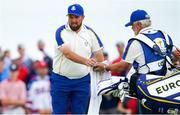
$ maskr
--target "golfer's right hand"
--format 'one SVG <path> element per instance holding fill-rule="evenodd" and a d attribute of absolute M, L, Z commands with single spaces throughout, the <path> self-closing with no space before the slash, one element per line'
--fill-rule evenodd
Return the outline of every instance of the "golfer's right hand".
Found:
<path fill-rule="evenodd" d="M 85 65 L 92 67 L 94 67 L 96 64 L 97 63 L 95 59 L 91 58 L 89 59 L 87 59 L 85 63 Z"/>

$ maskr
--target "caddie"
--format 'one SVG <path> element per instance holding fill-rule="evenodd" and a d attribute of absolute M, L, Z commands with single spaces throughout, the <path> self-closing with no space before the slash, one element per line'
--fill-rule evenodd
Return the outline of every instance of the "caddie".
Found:
<path fill-rule="evenodd" d="M 131 26 L 133 31 L 134 31 L 135 36 L 129 40 L 125 51 L 123 57 L 123 61 L 120 62 L 116 64 L 107 65 L 102 63 L 98 63 L 94 69 L 94 70 L 99 71 L 119 71 L 121 72 L 129 70 L 132 66 L 136 71 L 137 72 L 135 74 L 131 76 L 130 81 L 130 91 L 131 95 L 137 95 L 137 90 L 138 84 L 142 85 L 142 86 L 147 88 L 147 85 L 145 85 L 146 80 L 147 80 L 145 76 L 148 74 L 154 75 L 157 77 L 164 76 L 168 74 L 167 72 L 174 67 L 171 61 L 174 56 L 174 58 L 178 58 L 180 57 L 177 53 L 173 53 L 173 43 L 171 37 L 163 31 L 157 29 L 153 29 L 151 26 L 151 21 L 150 17 L 146 11 L 142 10 L 137 10 L 133 12 L 132 13 L 130 17 L 130 22 L 129 22 L 125 25 L 126 27 Z M 177 98 L 179 95 L 175 93 L 172 98 Z M 145 107 L 144 106 L 145 112 L 149 110 Z M 151 105 L 152 107 L 156 107 L 157 106 Z M 142 93 L 147 93 L 145 92 L 139 92 Z M 149 97 L 151 96 L 147 95 L 145 95 Z M 178 103 L 175 104 L 179 104 L 179 101 Z"/>

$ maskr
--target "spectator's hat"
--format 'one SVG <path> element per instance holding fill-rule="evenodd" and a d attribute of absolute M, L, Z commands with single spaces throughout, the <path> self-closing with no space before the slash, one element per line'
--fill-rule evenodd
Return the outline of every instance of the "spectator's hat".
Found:
<path fill-rule="evenodd" d="M 19 66 L 16 64 L 12 64 L 11 63 L 10 68 L 11 71 L 15 71 L 19 70 Z"/>
<path fill-rule="evenodd" d="M 44 68 L 48 67 L 48 64 L 44 61 L 39 61 L 37 65 L 37 68 Z"/>

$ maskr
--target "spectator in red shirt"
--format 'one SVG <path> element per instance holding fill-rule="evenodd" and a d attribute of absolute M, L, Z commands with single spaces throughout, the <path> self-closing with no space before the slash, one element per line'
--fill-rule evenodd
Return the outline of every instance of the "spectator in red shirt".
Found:
<path fill-rule="evenodd" d="M 21 60 L 17 59 L 16 59 L 12 61 L 13 63 L 18 65 L 19 67 L 19 71 L 17 79 L 20 80 L 24 81 L 25 83 L 29 72 L 27 67 L 21 63 Z"/>
<path fill-rule="evenodd" d="M 119 41 L 116 45 L 119 55 L 120 56 L 116 59 L 112 61 L 112 64 L 120 62 L 122 58 L 124 50 L 124 43 L 120 41 L 120 43 Z M 111 72 L 112 76 L 124 76 L 124 73 L 116 72 Z"/>

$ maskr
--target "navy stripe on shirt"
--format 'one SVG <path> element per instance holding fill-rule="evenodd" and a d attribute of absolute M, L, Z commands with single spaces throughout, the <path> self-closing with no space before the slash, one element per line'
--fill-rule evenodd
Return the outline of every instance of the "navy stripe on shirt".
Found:
<path fill-rule="evenodd" d="M 92 29 L 89 27 L 85 25 L 86 28 L 92 31 L 95 35 L 98 41 L 100 47 L 103 47 L 103 45 L 100 39 L 93 29 Z"/>
<path fill-rule="evenodd" d="M 56 37 L 56 41 L 58 45 L 59 46 L 60 46 L 64 43 L 63 39 L 61 35 L 61 32 L 65 29 L 65 25 L 62 26 L 57 29 L 55 37 Z"/>
<path fill-rule="evenodd" d="M 123 58 L 124 61 L 128 53 L 128 51 L 130 47 L 134 40 L 129 40 L 124 53 L 122 58 Z"/>

